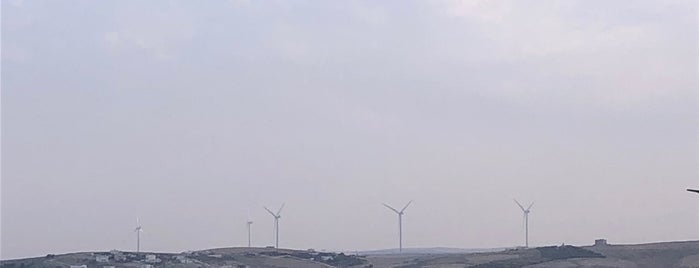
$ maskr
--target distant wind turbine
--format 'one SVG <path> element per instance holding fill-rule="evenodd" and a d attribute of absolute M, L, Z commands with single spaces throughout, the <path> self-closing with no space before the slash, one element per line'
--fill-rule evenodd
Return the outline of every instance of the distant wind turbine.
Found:
<path fill-rule="evenodd" d="M 246 223 L 247 224 L 248 238 L 248 247 L 251 247 L 251 225 L 253 224 L 253 220 L 252 222 L 248 216 L 248 219 Z"/>
<path fill-rule="evenodd" d="M 533 203 L 530 204 L 526 209 L 515 199 L 514 198 L 515 203 L 520 207 L 524 215 L 525 227 L 525 246 L 527 249 L 529 244 L 528 241 L 528 218 L 529 214 L 531 211 L 530 210 L 533 205 Z"/>
<path fill-rule="evenodd" d="M 137 235 L 137 243 L 136 252 L 140 252 L 140 233 L 143 232 L 143 229 L 140 223 L 140 221 L 138 217 L 136 221 L 137 222 L 136 227 L 134 231 Z"/>
<path fill-rule="evenodd" d="M 384 203 L 383 204 L 384 206 L 398 214 L 399 230 L 399 252 L 402 252 L 402 217 L 404 213 L 404 212 L 407 208 L 413 201 L 411 200 L 399 211 L 392 207 Z"/>
<path fill-rule="evenodd" d="M 699 193 L 699 190 L 691 189 L 687 189 L 687 191 L 697 193 Z"/>
<path fill-rule="evenodd" d="M 270 213 L 274 218 L 275 238 L 276 239 L 275 246 L 277 248 L 279 248 L 279 219 L 281 218 L 280 214 L 285 204 L 283 203 L 279 209 L 276 214 L 266 207 L 263 208 Z"/>

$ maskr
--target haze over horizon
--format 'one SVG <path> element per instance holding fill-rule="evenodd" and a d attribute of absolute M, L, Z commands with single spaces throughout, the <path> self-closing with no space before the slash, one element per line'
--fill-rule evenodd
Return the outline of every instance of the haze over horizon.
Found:
<path fill-rule="evenodd" d="M 397 216 L 380 203 L 400 207 L 414 199 L 403 219 L 403 244 L 405 248 L 424 247 L 492 248 L 524 245 L 522 213 L 512 199 L 534 204 L 530 217 L 530 245 L 590 244 L 598 237 L 615 244 L 699 239 L 699 196 L 684 190 L 699 187 L 699 99 L 696 1 L 451 1 L 270 1 L 240 0 L 200 2 L 188 1 L 71 1 L 70 6 L 61 2 L 2 0 L 1 107 L 2 133 L 0 259 L 9 259 L 67 252 L 119 249 L 135 250 L 135 218 L 143 223 L 142 251 L 175 251 L 247 245 L 246 219 L 251 216 L 253 246 L 273 245 L 273 218 L 262 208 L 286 205 L 280 219 L 280 248 L 358 250 L 397 248 Z"/>

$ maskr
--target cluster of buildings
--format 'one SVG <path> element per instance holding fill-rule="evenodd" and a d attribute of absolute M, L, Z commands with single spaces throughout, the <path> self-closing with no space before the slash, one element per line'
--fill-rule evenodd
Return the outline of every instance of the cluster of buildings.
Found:
<path fill-rule="evenodd" d="M 128 262 L 133 261 L 141 263 L 140 268 L 154 268 L 154 265 L 163 261 L 155 254 L 139 254 L 122 252 L 117 250 L 113 250 L 107 253 L 92 253 L 91 255 L 94 259 L 95 262 L 105 264 L 101 268 L 115 268 L 115 266 L 106 264 L 115 262 Z M 179 255 L 176 256 L 176 260 L 181 263 L 191 263 L 194 261 L 184 256 Z M 82 264 L 80 265 L 70 265 L 70 268 L 87 268 L 88 265 Z"/>

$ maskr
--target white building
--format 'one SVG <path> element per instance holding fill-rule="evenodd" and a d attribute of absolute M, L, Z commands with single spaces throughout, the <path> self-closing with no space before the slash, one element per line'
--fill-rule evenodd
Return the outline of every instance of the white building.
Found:
<path fill-rule="evenodd" d="M 595 244 L 593 245 L 598 246 L 607 246 L 608 244 L 607 240 L 605 239 L 597 239 L 596 241 L 595 239 Z"/>
<path fill-rule="evenodd" d="M 160 258 L 159 260 L 155 254 L 147 254 L 145 260 L 145 262 L 150 263 L 157 263 L 161 261 Z"/>
<path fill-rule="evenodd" d="M 184 264 L 193 263 L 193 260 L 189 258 L 185 257 L 187 256 L 178 255 L 177 257 L 176 255 L 176 260 L 180 261 L 179 262 Z"/>
<path fill-rule="evenodd" d="M 97 262 L 109 262 L 109 255 L 95 255 L 95 258 Z"/>

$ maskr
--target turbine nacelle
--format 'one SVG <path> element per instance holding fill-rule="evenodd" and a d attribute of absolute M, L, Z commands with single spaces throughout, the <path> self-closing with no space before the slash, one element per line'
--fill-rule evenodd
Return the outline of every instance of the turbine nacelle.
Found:
<path fill-rule="evenodd" d="M 413 201 L 412 200 L 408 202 L 400 211 L 392 207 L 391 206 L 384 203 L 382 203 L 384 206 L 398 214 L 400 216 L 404 215 L 404 212 L 407 208 Z"/>
<path fill-rule="evenodd" d="M 277 213 L 272 212 L 271 210 L 266 207 L 264 207 L 265 210 L 270 213 L 273 217 L 277 219 L 281 218 L 280 214 L 282 210 L 283 209 L 285 204 L 283 203 L 277 212 Z"/>
<path fill-rule="evenodd" d="M 532 202 L 526 209 L 515 199 L 513 199 L 514 201 L 520 208 L 525 214 L 527 214 L 531 212 L 531 210 L 530 210 L 534 203 Z"/>
<path fill-rule="evenodd" d="M 136 221 L 137 222 L 136 226 L 137 226 L 134 230 L 134 232 L 143 232 L 143 231 L 142 227 L 140 223 L 140 219 L 138 217 Z"/>

